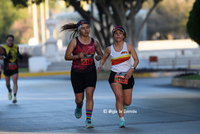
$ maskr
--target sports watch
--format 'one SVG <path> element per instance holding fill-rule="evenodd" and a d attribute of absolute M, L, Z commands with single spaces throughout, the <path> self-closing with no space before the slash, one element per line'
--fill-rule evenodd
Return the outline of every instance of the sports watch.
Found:
<path fill-rule="evenodd" d="M 135 71 L 135 67 L 132 66 L 131 69 L 132 67 Z"/>

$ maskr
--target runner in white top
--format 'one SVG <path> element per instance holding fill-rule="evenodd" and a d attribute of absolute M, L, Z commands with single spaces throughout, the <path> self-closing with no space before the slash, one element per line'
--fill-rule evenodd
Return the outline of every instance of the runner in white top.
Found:
<path fill-rule="evenodd" d="M 131 104 L 132 98 L 132 91 L 134 83 L 134 79 L 132 74 L 139 62 L 139 61 L 138 57 L 134 48 L 131 44 L 124 42 L 124 40 L 126 37 L 126 33 L 123 27 L 119 26 L 115 26 L 112 32 L 114 40 L 115 40 L 114 44 L 107 48 L 102 59 L 98 68 L 98 73 L 102 69 L 104 64 L 106 60 L 109 56 L 110 54 L 111 58 L 112 66 L 110 75 L 109 80 L 110 85 L 115 95 L 116 101 L 116 108 L 118 112 L 118 114 L 120 118 L 120 122 L 119 127 L 125 127 L 124 110 L 125 112 L 126 106 L 127 106 Z M 134 60 L 134 64 L 132 66 L 130 60 L 131 56 L 132 56 Z"/>
<path fill-rule="evenodd" d="M 116 52 L 112 44 L 111 47 L 111 51 L 110 55 L 112 63 L 111 71 L 112 70 L 114 72 L 127 72 L 132 66 L 130 56 L 131 58 L 131 54 L 128 53 L 127 46 L 126 42 L 124 42 L 122 51 L 118 52 Z"/>

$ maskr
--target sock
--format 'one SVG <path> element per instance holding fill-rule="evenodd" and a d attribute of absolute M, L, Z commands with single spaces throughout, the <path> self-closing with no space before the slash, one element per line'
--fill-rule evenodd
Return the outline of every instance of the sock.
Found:
<path fill-rule="evenodd" d="M 10 92 L 12 92 L 12 90 L 10 89 L 7 90 Z"/>
<path fill-rule="evenodd" d="M 91 121 L 92 111 L 94 110 L 86 109 L 86 119 L 90 119 Z"/>
<path fill-rule="evenodd" d="M 82 107 L 83 103 L 82 101 L 81 103 L 77 103 L 77 107 L 80 108 Z"/>
<path fill-rule="evenodd" d="M 124 117 L 120 117 L 120 121 L 121 120 L 125 121 Z"/>
<path fill-rule="evenodd" d="M 16 93 L 14 93 L 14 97 L 16 97 Z"/>

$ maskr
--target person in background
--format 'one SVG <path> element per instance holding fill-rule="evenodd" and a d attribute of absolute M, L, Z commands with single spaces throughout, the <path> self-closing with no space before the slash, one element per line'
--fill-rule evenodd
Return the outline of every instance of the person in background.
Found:
<path fill-rule="evenodd" d="M 119 127 L 125 127 L 124 111 L 128 108 L 126 107 L 131 104 L 132 98 L 132 92 L 134 84 L 133 72 L 137 66 L 139 62 L 139 61 L 138 57 L 134 48 L 131 44 L 124 42 L 124 40 L 126 37 L 126 32 L 123 27 L 119 26 L 116 26 L 112 31 L 113 36 L 114 40 L 114 44 L 108 47 L 107 48 L 105 52 L 98 68 L 98 72 L 100 72 L 105 62 L 110 55 L 112 64 L 110 76 L 108 81 L 109 81 L 111 87 L 115 95 L 116 101 L 116 108 L 118 112 L 120 119 Z M 134 64 L 131 64 L 131 56 L 132 56 L 134 60 Z"/>
<path fill-rule="evenodd" d="M 1 56 L 1 54 L 5 53 L 4 52 L 2 47 L 0 46 L 0 60 L 5 58 L 4 57 L 2 54 Z M 0 67 L 0 80 L 1 78 L 1 72 L 2 68 L 1 70 L 1 64 Z"/>
<path fill-rule="evenodd" d="M 67 48 L 65 55 L 65 60 L 71 60 L 73 61 L 71 71 L 71 81 L 75 96 L 76 109 L 75 110 L 75 116 L 77 119 L 81 118 L 82 114 L 82 110 L 84 95 L 84 89 L 86 92 L 86 123 L 85 121 L 86 128 L 93 128 L 94 126 L 91 121 L 91 117 L 92 115 L 94 102 L 93 101 L 93 96 L 96 84 L 97 78 L 96 68 L 95 64 L 94 59 L 95 51 L 98 55 L 95 56 L 95 58 L 98 61 L 102 59 L 103 54 L 100 48 L 99 42 L 93 39 L 93 38 L 89 36 L 90 31 L 90 27 L 89 23 L 85 20 L 81 20 L 76 24 L 67 24 L 62 27 L 62 31 L 67 30 L 72 30 L 74 31 L 73 36 L 74 38 L 77 33 L 80 35 L 71 40 Z"/>
<path fill-rule="evenodd" d="M 2 57 L 3 55 L 4 63 L 4 73 L 6 82 L 6 86 L 8 90 L 8 99 L 11 100 L 12 100 L 12 90 L 10 84 L 10 77 L 12 77 L 13 83 L 13 91 L 14 95 L 13 99 L 13 103 L 16 103 L 17 101 L 17 97 L 16 99 L 18 88 L 18 83 L 17 85 L 18 77 L 18 58 L 21 59 L 24 57 L 19 53 L 19 49 L 17 44 L 13 44 L 14 42 L 14 36 L 12 35 L 7 35 L 6 40 L 6 44 L 5 44 L 2 46 L 3 50 Z"/>

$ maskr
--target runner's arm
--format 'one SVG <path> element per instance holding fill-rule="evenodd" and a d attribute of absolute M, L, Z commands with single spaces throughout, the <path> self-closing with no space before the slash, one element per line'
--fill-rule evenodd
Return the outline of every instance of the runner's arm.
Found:
<path fill-rule="evenodd" d="M 17 49 L 17 56 L 19 59 L 23 59 L 23 54 L 22 56 L 19 52 L 19 46 Z"/>
<path fill-rule="evenodd" d="M 76 39 L 72 39 L 74 40 L 71 40 L 68 46 L 66 51 L 65 55 L 64 59 L 65 57 L 65 60 L 75 60 L 80 58 L 84 58 L 84 53 L 80 53 L 77 55 L 72 55 L 72 53 L 74 49 L 76 46 Z"/>
<path fill-rule="evenodd" d="M 9 53 L 7 56 L 6 50 L 2 47 L 0 47 L 0 52 L 1 56 L 0 54 L 0 59 L 8 59 L 12 58 L 12 56 L 10 52 Z"/>
<path fill-rule="evenodd" d="M 101 50 L 99 42 L 95 40 L 95 45 L 96 51 L 98 55 L 96 56 L 95 57 L 96 60 L 98 61 L 102 59 L 103 55 L 102 51 Z"/>
<path fill-rule="evenodd" d="M 4 59 L 4 55 L 3 57 L 4 52 L 2 47 L 0 45 L 0 59 Z"/>
<path fill-rule="evenodd" d="M 126 78 L 130 79 L 129 78 L 131 77 L 134 70 L 134 69 L 135 68 L 136 68 L 139 63 L 139 60 L 136 52 L 133 46 L 132 45 L 127 43 L 127 45 L 129 52 L 132 56 L 134 60 L 134 63 L 132 67 L 135 67 L 129 69 L 126 74 Z"/>
<path fill-rule="evenodd" d="M 105 62 L 109 56 L 111 52 L 111 47 L 107 47 L 103 56 L 101 60 L 97 71 L 100 72 L 103 67 L 103 66 Z"/>

